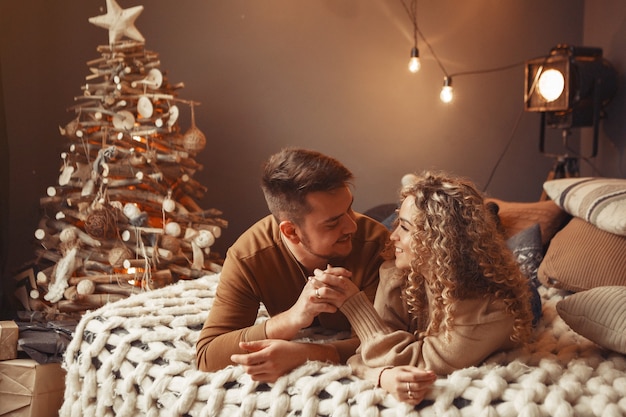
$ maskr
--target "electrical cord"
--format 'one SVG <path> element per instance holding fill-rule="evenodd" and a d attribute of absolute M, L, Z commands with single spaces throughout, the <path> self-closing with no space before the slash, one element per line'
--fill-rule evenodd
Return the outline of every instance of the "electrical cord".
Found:
<path fill-rule="evenodd" d="M 512 130 L 509 138 L 504 148 L 493 167 L 490 173 L 486 183 L 483 189 L 483 192 L 486 192 L 493 178 L 498 167 L 502 161 L 514 139 L 515 135 L 523 114 L 525 113 L 523 107 L 518 115 Z"/>

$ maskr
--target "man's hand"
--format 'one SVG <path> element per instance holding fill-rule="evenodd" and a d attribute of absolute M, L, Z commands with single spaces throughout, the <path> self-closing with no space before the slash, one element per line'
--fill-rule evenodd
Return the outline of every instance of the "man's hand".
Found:
<path fill-rule="evenodd" d="M 296 303 L 289 309 L 270 318 L 266 324 L 266 334 L 268 339 L 276 339 L 291 340 L 302 329 L 310 326 L 316 317 L 321 313 L 333 313 L 337 311 L 337 307 L 328 300 L 323 299 L 319 291 L 320 283 L 317 283 L 315 279 L 310 278 L 304 287 Z"/>
<path fill-rule="evenodd" d="M 337 308 L 340 308 L 346 300 L 360 291 L 360 290 L 351 280 L 352 273 L 343 267 L 333 267 L 329 265 L 325 270 L 315 269 L 313 278 L 314 284 L 317 288 L 316 296 L 325 302 L 331 304 Z"/>
<path fill-rule="evenodd" d="M 248 354 L 231 354 L 231 359 L 234 363 L 242 365 L 253 381 L 274 382 L 281 376 L 287 373 L 309 360 L 327 360 L 333 362 L 338 362 L 338 355 L 334 347 L 322 344 L 300 343 L 282 340 L 267 339 L 259 341 L 240 342 L 240 348 L 248 351 Z"/>
<path fill-rule="evenodd" d="M 380 384 L 383 389 L 390 393 L 398 400 L 412 405 L 416 405 L 420 403 L 431 388 L 437 378 L 434 372 L 411 366 L 399 366 L 384 370 L 380 376 Z"/>

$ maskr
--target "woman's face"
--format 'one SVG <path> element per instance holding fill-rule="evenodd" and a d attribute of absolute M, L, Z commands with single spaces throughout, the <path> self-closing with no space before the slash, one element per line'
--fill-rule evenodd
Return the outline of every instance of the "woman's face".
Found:
<path fill-rule="evenodd" d="M 411 220 L 414 216 L 416 210 L 415 205 L 415 196 L 407 196 L 403 201 L 400 208 L 398 216 L 398 225 L 392 233 L 389 239 L 394 242 L 395 254 L 395 264 L 397 268 L 405 270 L 410 270 L 410 265 L 413 255 L 410 249 L 411 234 L 415 231 L 415 226 Z"/>

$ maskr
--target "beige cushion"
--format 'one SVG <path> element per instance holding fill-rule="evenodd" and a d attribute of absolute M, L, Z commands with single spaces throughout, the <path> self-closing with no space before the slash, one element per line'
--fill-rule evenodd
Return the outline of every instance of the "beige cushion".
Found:
<path fill-rule="evenodd" d="M 586 177 L 582 178 L 563 178 L 544 182 L 543 187 L 549 197 L 558 205 L 570 214 L 585 220 L 606 231 L 626 236 L 626 179 L 594 177 Z"/>
<path fill-rule="evenodd" d="M 602 286 L 619 285 L 626 285 L 626 237 L 606 232 L 579 218 L 573 217 L 569 223 L 553 237 L 538 270 L 538 280 L 546 286 L 559 288 L 575 292 Z"/>
<path fill-rule="evenodd" d="M 545 248 L 548 242 L 570 217 L 566 212 L 552 201 L 522 202 L 509 202 L 494 198 L 487 198 L 486 202 L 494 202 L 499 206 L 498 215 L 505 232 L 505 237 L 508 239 L 536 224 L 540 225 L 542 243 Z"/>
<path fill-rule="evenodd" d="M 556 308 L 562 319 L 577 333 L 605 348 L 621 353 L 626 355 L 626 286 L 605 286 L 577 293 L 565 298 L 557 303 Z"/>

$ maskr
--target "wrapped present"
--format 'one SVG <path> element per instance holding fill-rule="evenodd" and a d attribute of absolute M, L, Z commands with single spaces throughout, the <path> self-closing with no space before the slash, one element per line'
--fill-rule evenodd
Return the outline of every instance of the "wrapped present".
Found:
<path fill-rule="evenodd" d="M 58 411 L 62 405 L 65 385 L 65 372 L 59 363 L 40 364 L 31 359 L 13 359 L 0 362 L 0 416 L 23 417 L 47 417 L 58 416 Z"/>
<path fill-rule="evenodd" d="M 13 321 L 0 321 L 0 360 L 16 359 L 17 355 L 17 349 L 19 334 L 19 329 L 17 324 Z"/>

